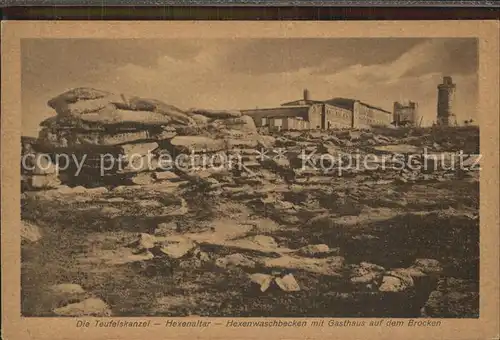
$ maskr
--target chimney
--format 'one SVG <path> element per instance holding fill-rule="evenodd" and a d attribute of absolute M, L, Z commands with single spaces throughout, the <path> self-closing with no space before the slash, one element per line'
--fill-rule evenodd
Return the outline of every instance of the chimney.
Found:
<path fill-rule="evenodd" d="M 303 100 L 305 101 L 309 101 L 310 99 L 310 93 L 308 89 L 304 89 L 303 94 Z"/>

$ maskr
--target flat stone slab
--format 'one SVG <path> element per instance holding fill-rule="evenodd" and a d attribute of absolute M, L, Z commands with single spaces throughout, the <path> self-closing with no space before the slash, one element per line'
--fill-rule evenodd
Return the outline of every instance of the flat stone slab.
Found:
<path fill-rule="evenodd" d="M 278 258 L 268 259 L 264 260 L 264 266 L 268 268 L 280 268 L 294 270 L 300 270 L 324 275 L 337 277 L 341 277 L 344 264 L 344 258 L 339 256 L 332 257 L 321 259 L 314 258 L 294 257 L 286 255 Z"/>

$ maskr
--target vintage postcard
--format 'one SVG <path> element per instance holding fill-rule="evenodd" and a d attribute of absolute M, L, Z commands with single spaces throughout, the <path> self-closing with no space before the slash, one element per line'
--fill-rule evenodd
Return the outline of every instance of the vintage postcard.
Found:
<path fill-rule="evenodd" d="M 9 21 L 2 24 L 1 202 L 2 206 L 2 315 L 4 339 L 303 339 L 404 339 L 499 339 L 499 21 L 313 22 L 98 22 Z"/>

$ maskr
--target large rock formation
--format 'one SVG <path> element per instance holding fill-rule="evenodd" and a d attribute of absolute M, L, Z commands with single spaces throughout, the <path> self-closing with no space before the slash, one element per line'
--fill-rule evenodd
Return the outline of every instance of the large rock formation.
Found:
<path fill-rule="evenodd" d="M 172 159 L 182 153 L 190 155 L 211 155 L 217 152 L 240 147 L 257 147 L 260 138 L 252 119 L 238 111 L 197 109 L 187 112 L 159 100 L 113 93 L 96 89 L 83 87 L 69 90 L 49 100 L 47 105 L 55 110 L 56 115 L 42 122 L 39 137 L 33 148 L 35 152 L 42 153 L 44 157 L 32 157 L 31 162 L 36 164 L 30 167 L 24 182 L 26 187 L 32 189 L 52 188 L 62 184 L 92 186 L 100 185 L 137 184 L 166 180 L 172 176 L 159 176 L 158 171 L 175 171 Z M 61 166 L 61 155 L 64 155 L 65 166 Z M 44 164 L 38 164 L 37 159 L 42 159 Z M 51 161 L 60 166 L 51 165 Z"/>

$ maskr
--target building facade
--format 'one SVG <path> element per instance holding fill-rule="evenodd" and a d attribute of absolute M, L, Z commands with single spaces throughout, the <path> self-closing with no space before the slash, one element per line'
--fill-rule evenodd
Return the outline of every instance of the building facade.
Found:
<path fill-rule="evenodd" d="M 410 101 L 406 103 L 398 102 L 394 102 L 393 117 L 393 121 L 394 125 L 398 126 L 402 126 L 411 125 L 415 126 L 419 124 L 418 106 L 419 105 L 415 102 Z"/>
<path fill-rule="evenodd" d="M 325 104 L 341 108 L 350 112 L 351 114 L 351 121 L 350 128 L 369 128 L 376 125 L 383 126 L 389 126 L 392 122 L 392 113 L 383 109 L 360 101 L 355 99 L 345 98 L 335 98 L 325 101 Z"/>
<path fill-rule="evenodd" d="M 300 117 L 270 117 L 268 121 L 268 125 L 269 129 L 273 131 L 288 130 L 305 130 L 310 129 L 309 122 L 305 120 Z"/>
<path fill-rule="evenodd" d="M 322 120 L 321 129 L 344 128 L 351 128 L 353 125 L 353 114 L 350 110 L 325 103 L 323 105 Z"/>
<path fill-rule="evenodd" d="M 389 126 L 392 122 L 392 114 L 388 111 L 382 109 L 354 99 L 342 98 L 336 98 L 325 101 L 321 101 L 311 100 L 309 91 L 305 90 L 303 98 L 295 101 L 284 103 L 279 107 L 247 110 L 241 110 L 243 114 L 251 116 L 254 120 L 257 127 L 267 127 L 272 131 L 281 130 L 323 129 L 350 128 L 368 128 L 375 125 Z"/>

